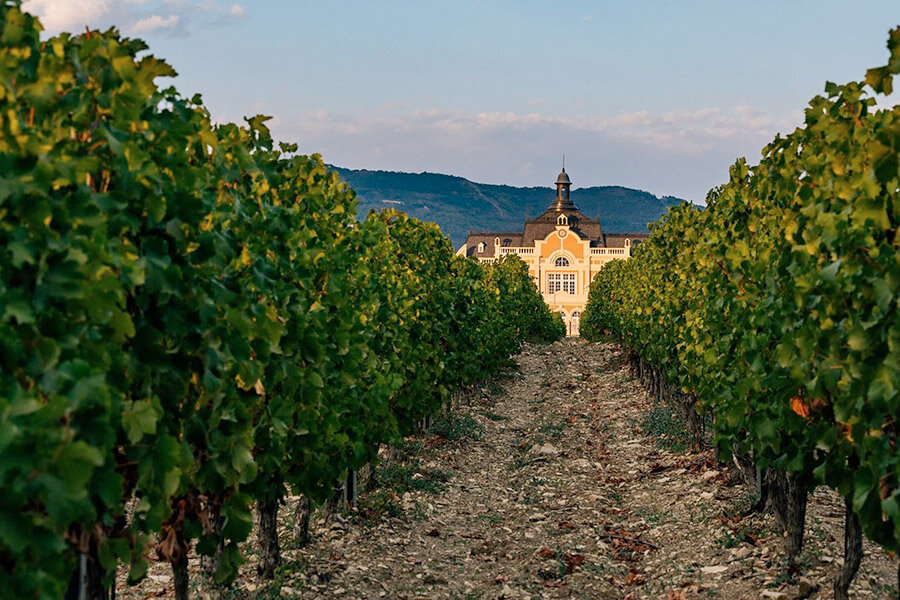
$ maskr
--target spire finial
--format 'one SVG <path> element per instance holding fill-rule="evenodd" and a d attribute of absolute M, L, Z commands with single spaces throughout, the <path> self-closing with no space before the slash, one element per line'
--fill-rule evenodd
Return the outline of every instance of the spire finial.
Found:
<path fill-rule="evenodd" d="M 565 171 L 565 154 L 563 154 L 562 157 L 562 170 Z"/>

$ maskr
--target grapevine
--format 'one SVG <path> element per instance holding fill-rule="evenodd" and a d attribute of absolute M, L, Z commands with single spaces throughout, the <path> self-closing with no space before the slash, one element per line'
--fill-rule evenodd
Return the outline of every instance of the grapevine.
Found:
<path fill-rule="evenodd" d="M 824 483 L 846 498 L 849 548 L 858 528 L 888 551 L 900 551 L 900 458 L 897 417 L 900 413 L 900 324 L 897 302 L 900 274 L 897 234 L 900 218 L 898 159 L 900 108 L 876 109 L 874 94 L 891 92 L 892 77 L 900 71 L 900 27 L 889 34 L 889 65 L 868 71 L 865 83 L 831 84 L 807 106 L 804 126 L 764 147 L 758 166 L 739 159 L 731 169 L 729 182 L 710 192 L 705 210 L 685 204 L 672 209 L 628 263 L 615 263 L 603 269 L 593 282 L 581 329 L 586 337 L 596 338 L 608 332 L 619 338 L 683 399 L 714 418 L 716 443 L 722 455 L 748 459 L 772 476 L 776 512 L 788 531 L 788 553 L 795 557 L 801 548 L 806 491 Z M 842 598 L 856 567 L 845 566 L 834 589 Z"/>
<path fill-rule="evenodd" d="M 0 597 L 59 598 L 80 579 L 72 576 L 88 565 L 88 598 L 103 598 L 118 564 L 128 564 L 132 583 L 145 575 L 152 553 L 172 563 L 177 597 L 187 597 L 187 553 L 197 549 L 214 584 L 231 581 L 243 559 L 237 545 L 251 533 L 253 507 L 270 516 L 289 491 L 318 502 L 327 499 L 335 481 L 376 458 L 379 445 L 396 443 L 422 419 L 442 410 L 451 392 L 485 380 L 502 368 L 524 340 L 551 340 L 563 335 L 520 261 L 510 259 L 489 267 L 456 257 L 437 227 L 388 211 L 357 222 L 355 195 L 317 156 L 297 156 L 297 146 L 274 143 L 261 115 L 239 124 L 214 125 L 200 97 L 185 98 L 173 88 L 160 89 L 154 80 L 175 73 L 165 62 L 145 53 L 146 45 L 112 30 L 39 39 L 39 22 L 10 0 L 0 7 L 0 216 L 0 487 Z M 268 531 L 270 551 L 261 570 L 270 575 L 278 559 L 277 532 Z"/>

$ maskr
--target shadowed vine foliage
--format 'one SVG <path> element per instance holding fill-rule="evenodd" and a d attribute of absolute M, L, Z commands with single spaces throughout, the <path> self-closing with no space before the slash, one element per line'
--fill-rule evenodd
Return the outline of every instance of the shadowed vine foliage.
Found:
<path fill-rule="evenodd" d="M 562 334 L 518 258 L 487 267 L 455 255 L 438 228 L 387 210 L 357 223 L 355 196 L 317 156 L 298 156 L 296 146 L 273 143 L 262 116 L 237 124 L 213 125 L 199 97 L 184 98 L 173 88 L 160 89 L 154 81 L 175 71 L 149 54 L 143 41 L 124 38 L 115 30 L 39 39 L 40 23 L 9 0 L 0 7 L 0 419 L 0 597 L 59 598 L 66 591 L 81 554 L 104 586 L 117 563 L 129 563 L 131 582 L 145 576 L 150 547 L 186 578 L 186 556 L 196 540 L 198 552 L 215 557 L 215 582 L 233 579 L 242 560 L 237 544 L 250 534 L 253 501 L 278 502 L 288 489 L 318 501 L 328 497 L 333 481 L 373 459 L 380 443 L 395 443 L 421 418 L 438 412 L 450 392 L 495 374 L 525 340 L 552 341 Z"/>
<path fill-rule="evenodd" d="M 900 551 L 900 456 L 897 419 L 900 414 L 900 258 L 897 235 L 900 224 L 900 107 L 876 109 L 874 93 L 890 93 L 893 75 L 900 73 L 900 27 L 890 32 L 888 66 L 868 71 L 865 82 L 826 85 L 824 95 L 813 98 L 805 111 L 805 125 L 767 145 L 757 167 L 740 160 L 730 170 L 730 182 L 711 191 L 706 209 L 685 205 L 672 208 L 631 260 L 611 263 L 595 277 L 581 325 L 582 336 L 596 339 L 608 331 L 700 401 L 700 407 L 714 415 L 716 440 L 725 457 L 734 452 L 752 457 L 760 467 L 793 475 L 806 485 L 827 484 L 844 496 L 867 536 L 890 551 Z"/>

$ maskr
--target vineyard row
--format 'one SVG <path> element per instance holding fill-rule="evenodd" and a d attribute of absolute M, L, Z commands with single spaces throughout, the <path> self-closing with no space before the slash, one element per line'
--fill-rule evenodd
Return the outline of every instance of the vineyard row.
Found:
<path fill-rule="evenodd" d="M 524 340 L 546 341 L 563 336 L 562 321 L 548 311 L 521 260 L 509 259 L 488 267 L 454 256 L 448 239 L 434 226 L 388 210 L 357 221 L 355 196 L 317 156 L 298 156 L 296 146 L 274 143 L 261 116 L 242 124 L 213 124 L 199 97 L 187 98 L 154 82 L 175 72 L 147 51 L 146 45 L 112 30 L 39 39 L 40 23 L 9 0 L 0 5 L 0 413 L 0 598 L 60 598 L 66 593 L 101 599 L 119 563 L 129 564 L 131 582 L 144 577 L 151 548 L 173 566 L 177 597 L 187 597 L 187 556 L 191 548 L 214 559 L 216 582 L 233 579 L 242 560 L 238 547 L 252 529 L 252 507 L 257 504 L 277 541 L 273 514 L 287 492 L 320 502 L 332 495 L 334 481 L 377 458 L 379 445 L 396 443 L 426 417 L 441 411 L 451 392 L 476 384 L 505 366 Z"/>
<path fill-rule="evenodd" d="M 861 532 L 890 552 L 900 551 L 900 450 L 897 443 L 900 414 L 900 253 L 898 249 L 900 226 L 900 107 L 877 109 L 875 95 L 891 93 L 893 75 L 900 73 L 900 27 L 889 34 L 890 63 L 868 71 L 865 82 L 831 84 L 806 107 L 804 125 L 766 146 L 756 167 L 740 159 L 730 170 L 730 182 L 710 191 L 705 209 L 687 204 L 671 209 L 630 261 L 612 262 L 595 277 L 581 324 L 582 335 L 592 339 L 610 333 L 632 350 L 638 372 L 656 395 L 678 403 L 696 432 L 711 419 L 717 448 L 724 458 L 733 456 L 746 468 L 760 496 L 759 507 L 772 505 L 787 534 L 787 554 L 794 561 L 802 548 L 806 496 L 817 484 L 830 486 L 846 499 L 845 562 L 834 583 L 835 597 L 844 599 L 861 557 Z"/>

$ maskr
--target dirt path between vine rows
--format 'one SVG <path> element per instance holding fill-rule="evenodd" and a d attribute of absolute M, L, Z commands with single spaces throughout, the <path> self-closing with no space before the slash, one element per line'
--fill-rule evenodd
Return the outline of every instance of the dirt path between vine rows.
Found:
<path fill-rule="evenodd" d="M 812 495 L 800 572 L 789 578 L 781 567 L 783 543 L 770 516 L 736 517 L 749 505 L 745 490 L 731 470 L 715 462 L 710 452 L 692 451 L 666 409 L 655 406 L 629 372 L 619 347 L 570 339 L 548 346 L 528 346 L 516 359 L 519 368 L 512 377 L 492 385 L 433 434 L 408 443 L 406 456 L 383 470 L 384 488 L 362 496 L 356 509 L 313 518 L 313 543 L 305 548 L 284 550 L 286 563 L 275 586 L 255 580 L 252 555 L 234 591 L 237 597 L 264 598 L 530 599 L 571 598 L 830 598 L 833 573 L 840 559 L 843 505 L 834 494 L 823 490 Z M 857 598 L 888 598 L 895 594 L 897 563 L 867 543 L 866 557 L 851 593 Z M 163 564 L 154 578 L 119 597 L 157 597 L 169 593 Z M 283 510 L 284 539 L 288 539 L 290 510 Z"/>

